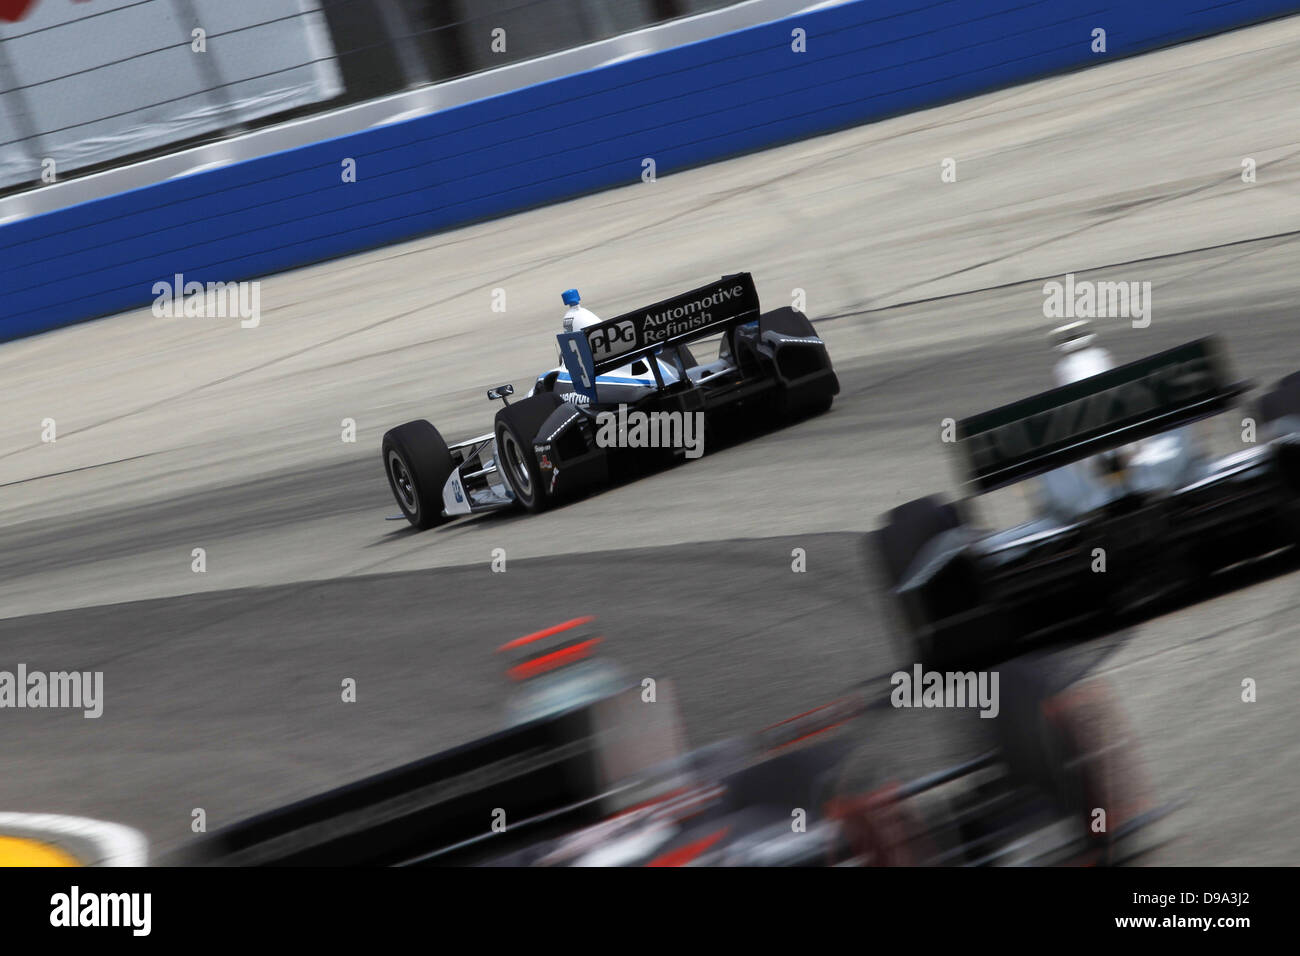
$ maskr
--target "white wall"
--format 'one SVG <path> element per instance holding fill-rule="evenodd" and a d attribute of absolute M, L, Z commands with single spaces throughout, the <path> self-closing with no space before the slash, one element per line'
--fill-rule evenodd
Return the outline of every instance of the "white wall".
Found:
<path fill-rule="evenodd" d="M 167 0 L 97 0 L 94 4 L 60 0 L 39 0 L 19 22 L 0 25 L 0 117 L 0 186 L 38 180 L 43 159 L 54 158 L 57 171 L 69 171 L 336 96 L 342 89 L 329 34 L 317 0 Z M 197 26 L 207 31 L 207 53 L 193 52 L 191 31 Z"/>

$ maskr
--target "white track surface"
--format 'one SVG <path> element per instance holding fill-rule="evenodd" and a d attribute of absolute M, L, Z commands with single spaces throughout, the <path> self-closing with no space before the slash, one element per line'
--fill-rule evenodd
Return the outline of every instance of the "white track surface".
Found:
<path fill-rule="evenodd" d="M 735 269 L 751 270 L 766 304 L 785 304 L 802 287 L 812 317 L 858 313 L 824 326 L 836 363 L 880 363 L 1022 329 L 1031 336 L 1044 327 L 1041 290 L 1031 283 L 963 302 L 965 292 L 1300 230 L 1300 18 L 1294 18 L 558 205 L 263 280 L 260 328 L 217 319 L 162 320 L 140 311 L 19 341 L 0 349 L 6 415 L 0 427 L 0 528 L 223 487 L 294 468 L 310 483 L 312 468 L 363 457 L 374 460 L 373 508 L 265 533 L 207 536 L 192 543 L 211 555 L 206 576 L 191 574 L 189 549 L 139 553 L 128 568 L 120 560 L 0 583 L 0 613 L 13 614 L 193 591 L 484 560 L 483 544 L 452 532 L 421 536 L 379 562 L 367 548 L 395 508 L 384 489 L 377 451 L 382 431 L 407 419 L 427 416 L 452 440 L 489 430 L 494 409 L 483 397 L 485 388 L 508 380 L 523 388 L 553 360 L 562 289 L 576 284 L 599 314 L 611 315 Z M 871 446 L 864 440 L 855 450 L 827 449 L 837 466 L 809 481 L 807 459 L 777 461 L 760 445 L 672 477 L 672 488 L 633 486 L 588 503 L 583 536 L 559 533 L 567 517 L 551 516 L 512 527 L 507 545 L 519 557 L 619 546 L 638 509 L 675 509 L 638 532 L 637 545 L 655 545 L 743 534 L 866 528 L 893 498 L 893 487 L 855 480 L 849 459 Z M 1105 278 L 1157 279 L 1156 328 L 1178 321 L 1185 297 L 1235 313 L 1295 290 L 1294 245 L 1199 284 L 1195 268 L 1140 263 L 1107 272 Z M 720 501 L 715 492 L 738 472 L 758 487 L 799 488 L 795 501 L 754 528 L 743 494 Z M 340 421 L 349 416 L 360 426 L 356 445 L 340 442 Z M 1243 157 L 1256 159 L 1259 182 L 1243 185 L 1239 171 Z M 940 162 L 957 159 L 958 183 L 940 183 Z M 41 444 L 41 421 L 56 420 L 58 443 Z M 508 313 L 491 312 L 492 289 L 506 289 Z"/>

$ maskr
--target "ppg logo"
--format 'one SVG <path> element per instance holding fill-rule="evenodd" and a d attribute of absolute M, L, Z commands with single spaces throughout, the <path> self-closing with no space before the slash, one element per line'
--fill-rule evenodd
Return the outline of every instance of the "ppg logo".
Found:
<path fill-rule="evenodd" d="M 588 340 L 594 358 L 599 359 L 619 354 L 635 345 L 636 341 L 635 327 L 631 320 L 624 320 L 612 326 L 596 329 L 589 335 Z"/>

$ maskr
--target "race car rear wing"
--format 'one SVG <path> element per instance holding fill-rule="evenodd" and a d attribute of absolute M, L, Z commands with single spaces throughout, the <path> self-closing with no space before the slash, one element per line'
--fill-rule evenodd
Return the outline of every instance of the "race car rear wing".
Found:
<path fill-rule="evenodd" d="M 1226 358 L 1218 338 L 1206 337 L 1058 388 L 957 422 L 957 447 L 969 493 L 986 493 L 1070 463 L 1224 411 L 1247 387 L 1245 383 L 1231 381 Z"/>
<path fill-rule="evenodd" d="M 650 355 L 664 346 L 692 341 L 759 318 L 760 308 L 757 292 L 749 272 L 725 276 L 715 282 L 585 328 L 579 332 L 561 333 L 558 338 L 562 355 L 577 389 L 593 388 L 596 376 Z"/>

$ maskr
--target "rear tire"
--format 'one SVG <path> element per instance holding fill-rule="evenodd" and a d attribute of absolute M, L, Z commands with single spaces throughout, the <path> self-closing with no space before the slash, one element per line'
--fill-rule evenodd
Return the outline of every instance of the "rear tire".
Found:
<path fill-rule="evenodd" d="M 1260 437 L 1270 440 L 1291 436 L 1286 440 L 1278 443 L 1276 464 L 1293 496 L 1289 507 L 1284 508 L 1280 517 L 1293 543 L 1300 543 L 1300 442 L 1294 437 L 1300 434 L 1300 372 L 1295 372 L 1281 379 L 1267 392 L 1259 397 L 1256 408 Z"/>
<path fill-rule="evenodd" d="M 825 379 L 817 382 L 811 387 L 807 385 L 793 389 L 782 385 L 777 389 L 776 410 L 778 417 L 785 421 L 796 421 L 822 414 L 829 410 L 839 389 L 838 379 L 833 373 Z M 818 333 L 807 316 L 787 306 L 761 315 L 760 334 L 769 331 L 792 337 L 817 337 Z M 789 348 L 812 348 L 806 345 L 793 345 Z"/>
<path fill-rule="evenodd" d="M 534 440 L 542 426 L 555 410 L 565 402 L 563 396 L 550 392 L 543 392 L 504 407 L 497 412 L 494 427 L 497 449 L 497 463 L 517 501 L 528 511 L 535 513 L 545 510 L 553 501 L 544 481 L 533 448 Z"/>
<path fill-rule="evenodd" d="M 935 496 L 927 496 L 896 507 L 889 512 L 885 526 L 871 536 L 887 604 L 885 618 L 915 660 L 928 664 L 935 660 L 935 650 L 924 630 L 925 621 L 913 619 L 915 614 L 902 607 L 893 592 L 899 586 L 912 563 L 925 545 L 940 533 L 960 526 L 962 522 L 956 507 Z"/>
<path fill-rule="evenodd" d="M 789 421 L 797 421 L 818 416 L 829 411 L 833 403 L 833 394 L 823 394 L 816 397 L 791 400 L 789 396 L 783 396 L 783 403 L 781 411 L 782 417 Z"/>
<path fill-rule="evenodd" d="M 447 445 L 435 427 L 425 420 L 416 420 L 389 430 L 382 438 L 382 453 L 386 474 L 395 499 L 410 524 L 419 529 L 427 529 L 448 520 L 442 514 L 442 491 L 447 480 L 455 469 L 455 463 Z"/>
<path fill-rule="evenodd" d="M 1290 431 L 1300 431 L 1300 372 L 1295 372 L 1281 379 L 1267 392 L 1260 396 L 1257 402 L 1256 414 L 1259 423 L 1269 434 L 1283 434 Z"/>
<path fill-rule="evenodd" d="M 909 567 L 924 545 L 940 533 L 960 526 L 962 522 L 955 506 L 935 496 L 927 496 L 896 507 L 889 512 L 887 523 L 879 532 L 878 545 L 891 588 L 897 587 Z"/>

